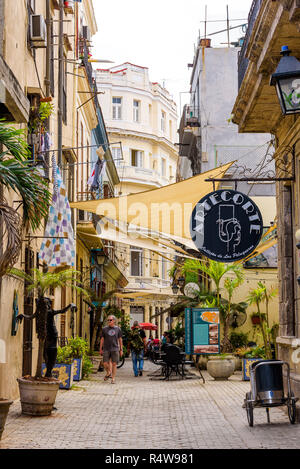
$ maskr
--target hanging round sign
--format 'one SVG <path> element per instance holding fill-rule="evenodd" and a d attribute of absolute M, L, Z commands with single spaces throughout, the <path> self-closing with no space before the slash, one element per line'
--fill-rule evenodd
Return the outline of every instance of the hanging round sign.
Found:
<path fill-rule="evenodd" d="M 263 232 L 263 223 L 261 214 L 256 204 L 246 195 L 240 192 L 232 190 L 218 190 L 208 194 L 200 200 L 193 210 L 190 222 L 190 228 L 191 236 L 198 250 L 207 257 L 215 261 L 229 263 L 245 258 L 253 252 L 259 243 Z"/>

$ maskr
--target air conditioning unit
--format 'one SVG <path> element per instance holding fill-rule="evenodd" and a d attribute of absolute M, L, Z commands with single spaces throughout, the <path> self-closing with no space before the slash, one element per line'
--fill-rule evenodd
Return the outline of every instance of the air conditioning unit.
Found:
<path fill-rule="evenodd" d="M 47 30 L 45 21 L 42 15 L 31 15 L 30 20 L 30 39 L 34 48 L 45 48 L 47 45 Z"/>

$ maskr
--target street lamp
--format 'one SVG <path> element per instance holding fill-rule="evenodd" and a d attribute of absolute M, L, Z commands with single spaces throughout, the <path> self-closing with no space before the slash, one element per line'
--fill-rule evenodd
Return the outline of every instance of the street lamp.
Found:
<path fill-rule="evenodd" d="M 295 236 L 297 243 L 296 245 L 297 249 L 300 249 L 300 229 L 299 229 L 295 232 Z"/>
<path fill-rule="evenodd" d="M 172 286 L 172 290 L 174 295 L 177 295 L 179 288 L 177 284 L 173 283 Z"/>
<path fill-rule="evenodd" d="M 270 85 L 275 86 L 283 115 L 287 115 L 300 112 L 300 63 L 296 57 L 290 55 L 291 52 L 288 48 L 288 46 L 282 46 L 281 53 L 282 57 L 274 74 L 271 76 Z"/>

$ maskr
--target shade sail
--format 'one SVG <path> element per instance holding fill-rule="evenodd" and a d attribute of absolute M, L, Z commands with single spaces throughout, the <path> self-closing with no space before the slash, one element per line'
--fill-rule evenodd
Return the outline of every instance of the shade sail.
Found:
<path fill-rule="evenodd" d="M 269 229 L 264 235 L 260 243 L 254 251 L 248 256 L 236 262 L 236 264 L 244 263 L 257 256 L 263 253 L 278 243 L 277 236 L 276 238 L 275 232 L 277 228 L 276 224 L 269 228 Z"/>
<path fill-rule="evenodd" d="M 257 247 L 253 253 L 247 257 L 241 260 L 240 263 L 244 263 L 257 256 L 263 253 L 267 250 L 274 246 L 278 243 L 277 239 L 273 239 L 265 243 L 261 244 Z"/>
<path fill-rule="evenodd" d="M 169 298 L 170 297 L 170 293 L 166 291 L 167 292 L 162 291 L 159 289 L 151 289 L 153 290 L 145 291 L 137 291 L 125 293 L 116 293 L 115 292 L 114 297 L 124 299 L 130 299 L 143 298 L 148 296 L 151 297 L 154 295 L 156 296 L 158 295 L 162 295 Z"/>
<path fill-rule="evenodd" d="M 159 245 L 158 242 L 151 239 L 135 238 L 128 236 L 120 235 L 117 231 L 111 228 L 107 228 L 99 235 L 95 235 L 81 232 L 80 230 L 77 230 L 77 234 L 81 237 L 82 235 L 85 239 L 89 238 L 89 245 L 96 248 L 99 241 L 104 240 L 116 242 L 130 246 L 138 247 L 169 256 L 178 256 L 190 258 L 194 258 L 187 254 L 181 249 L 174 246 L 174 247 L 170 244 L 166 247 Z"/>
<path fill-rule="evenodd" d="M 207 179 L 222 178 L 233 162 L 230 163 L 185 180 L 180 182 L 165 186 L 158 189 L 137 193 L 110 199 L 106 199 L 78 202 L 72 203 L 70 207 L 91 212 L 121 222 L 132 224 L 140 227 L 147 228 L 152 232 L 159 232 L 184 238 L 190 239 L 190 219 L 193 209 L 201 198 L 216 189 L 213 182 L 206 182 Z"/>

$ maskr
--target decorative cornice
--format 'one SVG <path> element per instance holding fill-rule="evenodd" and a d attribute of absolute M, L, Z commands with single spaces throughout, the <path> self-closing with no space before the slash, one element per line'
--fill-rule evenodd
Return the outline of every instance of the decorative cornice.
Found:
<path fill-rule="evenodd" d="M 160 144 L 166 146 L 171 152 L 176 153 L 176 156 L 178 156 L 178 152 L 177 149 L 174 144 L 166 139 L 167 138 L 156 136 L 158 135 L 151 134 L 147 134 L 127 129 L 122 129 L 110 127 L 107 124 L 106 129 L 107 127 L 107 132 L 111 134 L 117 134 L 123 136 L 149 141 L 152 143 Z"/>

